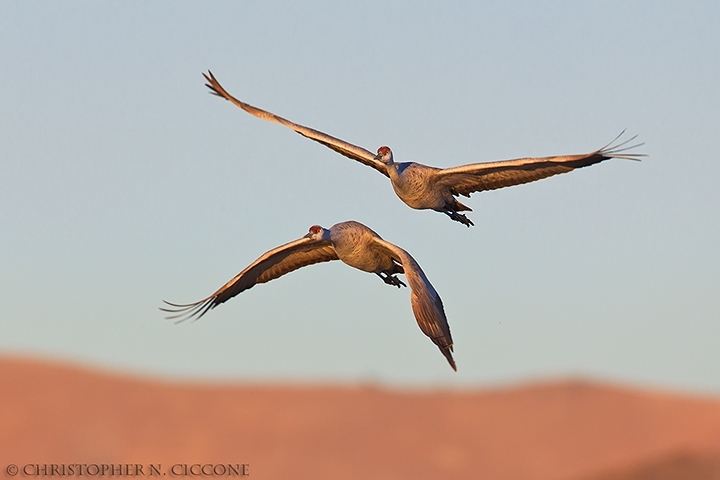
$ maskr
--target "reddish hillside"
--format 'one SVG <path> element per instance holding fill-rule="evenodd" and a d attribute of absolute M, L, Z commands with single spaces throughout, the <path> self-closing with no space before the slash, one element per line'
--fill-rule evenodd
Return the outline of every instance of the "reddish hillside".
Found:
<path fill-rule="evenodd" d="M 0 359 L 0 466 L 4 475 L 8 464 L 47 463 L 137 463 L 145 465 L 162 464 L 162 472 L 177 463 L 249 464 L 249 478 L 264 479 L 552 479 L 642 479 L 720 478 L 720 399 L 696 398 L 579 382 L 562 382 L 503 389 L 468 391 L 401 391 L 389 389 L 309 386 L 201 385 L 158 382 L 22 360 Z"/>

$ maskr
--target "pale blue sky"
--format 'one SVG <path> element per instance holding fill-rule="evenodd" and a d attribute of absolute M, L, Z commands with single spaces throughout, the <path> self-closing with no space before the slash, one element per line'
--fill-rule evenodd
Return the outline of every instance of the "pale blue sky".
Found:
<path fill-rule="evenodd" d="M 376 381 L 396 385 L 475 386 L 571 375 L 720 393 L 720 211 L 718 140 L 720 132 L 720 6 L 711 2 L 264 2 L 2 2 L 0 17 L 0 352 L 68 360 L 142 374 L 247 381 Z M 384 176 L 284 128 L 255 118 L 208 94 L 200 73 L 209 68 L 234 96 L 372 150 L 390 144 L 397 160 L 443 166 L 520 157 L 586 152 L 600 147 L 624 129 L 639 136 L 649 157 L 641 163 L 616 160 L 528 185 L 475 195 L 469 202 L 476 227 L 468 229 L 436 213 L 411 210 L 399 201 Z M 266 250 L 304 235 L 311 224 L 331 225 L 349 219 L 361 221 L 414 255 L 444 300 L 456 347 L 457 375 L 414 323 L 407 290 L 390 289 L 375 277 L 336 263 L 310 267 L 242 294 L 193 324 L 172 325 L 156 310 L 162 300 L 193 301 L 208 295 Z"/>

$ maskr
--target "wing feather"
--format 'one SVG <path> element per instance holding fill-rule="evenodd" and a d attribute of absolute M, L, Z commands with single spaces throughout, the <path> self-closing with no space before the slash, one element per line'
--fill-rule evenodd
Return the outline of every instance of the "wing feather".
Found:
<path fill-rule="evenodd" d="M 301 135 L 320 143 L 345 156 L 377 170 L 381 173 L 389 177 L 385 164 L 375 159 L 375 154 L 365 149 L 306 126 L 300 125 L 267 111 L 258 108 L 243 102 L 232 96 L 221 86 L 212 73 L 209 70 L 208 73 L 203 75 L 207 82 L 206 86 L 211 89 L 211 93 L 224 98 L 245 111 L 259 118 L 269 121 L 278 123 L 292 129 Z"/>
<path fill-rule="evenodd" d="M 278 247 L 267 252 L 260 257 L 211 295 L 197 302 L 186 304 L 176 304 L 164 301 L 169 307 L 160 309 L 171 314 L 167 318 L 182 321 L 193 317 L 197 319 L 201 317 L 211 309 L 259 283 L 265 283 L 305 266 L 339 259 L 331 243 L 327 241 L 319 241 L 304 237 Z"/>
<path fill-rule="evenodd" d="M 595 164 L 613 158 L 620 158 L 632 160 L 638 160 L 645 154 L 635 153 L 629 153 L 628 150 L 641 146 L 642 143 L 626 146 L 630 142 L 634 140 L 635 136 L 621 143 L 614 144 L 621 134 L 614 141 L 602 148 L 587 154 L 543 157 L 539 158 L 525 158 L 503 161 L 479 163 L 444 169 L 440 170 L 437 174 L 437 184 L 451 187 L 453 194 L 468 196 L 474 192 L 490 190 L 527 183 Z"/>
<path fill-rule="evenodd" d="M 422 332 L 436 344 L 454 370 L 458 370 L 452 355 L 453 347 L 453 342 L 441 298 L 432 285 L 415 259 L 405 250 L 389 242 L 377 237 L 376 242 L 390 253 L 392 257 L 399 259 L 411 290 L 411 305 L 417 322 Z"/>

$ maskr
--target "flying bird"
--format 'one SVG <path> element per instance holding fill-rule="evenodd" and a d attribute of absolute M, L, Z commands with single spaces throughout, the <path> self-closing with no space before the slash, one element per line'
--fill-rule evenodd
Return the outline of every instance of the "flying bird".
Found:
<path fill-rule="evenodd" d="M 319 131 L 290 121 L 282 117 L 240 101 L 225 90 L 210 71 L 204 76 L 212 93 L 227 100 L 256 117 L 281 124 L 312 140 L 316 141 L 343 155 L 375 169 L 389 178 L 396 194 L 408 206 L 415 209 L 430 209 L 447 214 L 452 219 L 470 227 L 474 223 L 460 212 L 473 210 L 456 199 L 460 195 L 467 197 L 472 193 L 527 183 L 595 164 L 611 158 L 638 160 L 646 154 L 628 152 L 644 143 L 629 145 L 637 136 L 616 144 L 624 131 L 611 142 L 598 150 L 585 154 L 518 159 L 492 162 L 477 163 L 448 168 L 437 168 L 413 162 L 395 162 L 390 147 L 380 146 L 375 154 L 365 149 Z"/>
<path fill-rule="evenodd" d="M 305 266 L 335 260 L 340 260 L 350 266 L 366 272 L 375 273 L 387 284 L 399 287 L 406 286 L 395 274 L 404 274 L 411 290 L 411 306 L 420 329 L 436 344 L 453 369 L 457 370 L 452 354 L 453 342 L 441 299 L 414 258 L 402 248 L 384 240 L 370 228 L 356 221 L 345 221 L 327 229 L 317 225 L 312 226 L 307 234 L 299 239 L 285 244 L 266 252 L 210 296 L 191 304 L 177 304 L 164 301 L 168 306 L 160 309 L 171 314 L 166 318 L 182 320 L 201 317 L 210 310 L 259 283 L 265 283 Z"/>

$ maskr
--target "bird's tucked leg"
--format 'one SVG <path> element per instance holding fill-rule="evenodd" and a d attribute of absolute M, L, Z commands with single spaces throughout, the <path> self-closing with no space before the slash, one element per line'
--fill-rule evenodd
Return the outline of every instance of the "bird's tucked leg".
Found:
<path fill-rule="evenodd" d="M 445 212 L 452 220 L 457 221 L 467 226 L 467 227 L 474 226 L 474 223 L 463 214 L 461 214 L 455 211 L 445 211 Z"/>
<path fill-rule="evenodd" d="M 385 272 L 381 272 L 381 273 L 376 272 L 376 273 L 386 284 L 396 286 L 399 288 L 402 286 L 407 286 L 407 285 L 393 275 L 390 275 Z"/>

